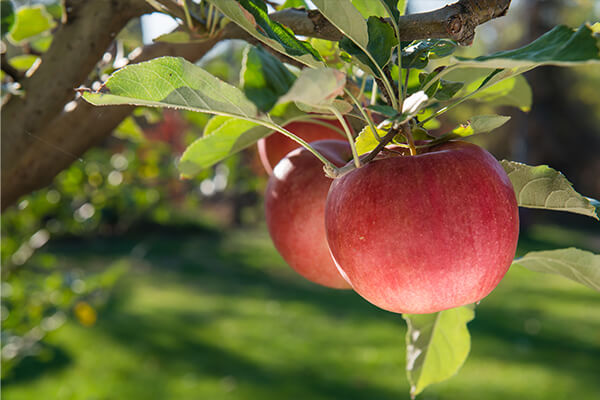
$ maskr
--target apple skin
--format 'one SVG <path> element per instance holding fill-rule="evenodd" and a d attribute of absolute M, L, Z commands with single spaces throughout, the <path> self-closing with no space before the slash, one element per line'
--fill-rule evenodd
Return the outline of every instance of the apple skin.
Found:
<path fill-rule="evenodd" d="M 325 175 L 322 162 L 306 149 L 300 148 L 291 152 L 277 164 L 268 182 L 265 199 L 266 222 L 274 245 L 283 258 L 295 271 L 312 282 L 328 287 L 340 289 L 349 289 L 350 285 L 340 275 L 330 254 L 326 239 L 324 217 L 325 204 L 330 185 L 334 181 Z M 351 157 L 351 149 L 347 142 L 340 140 L 324 140 L 311 143 L 314 148 L 337 166 L 343 166 Z"/>
<path fill-rule="evenodd" d="M 260 159 L 267 173 L 271 176 L 274 166 L 291 151 L 302 146 L 277 131 L 269 136 L 259 140 L 258 145 Z M 284 126 L 284 128 L 309 143 L 319 140 L 333 139 L 342 140 L 346 139 L 337 131 L 321 125 L 306 121 L 297 121 Z M 333 126 L 339 129 L 343 132 L 343 128 L 338 120 L 332 120 L 318 119 L 322 122 Z"/>
<path fill-rule="evenodd" d="M 380 308 L 397 313 L 431 313 L 476 302 L 486 296 L 498 285 L 510 266 L 515 254 L 519 231 L 518 208 L 513 188 L 503 168 L 491 154 L 476 145 L 464 142 L 448 142 L 416 156 L 384 156 L 335 180 L 328 195 L 325 216 L 328 244 L 338 267 L 357 293 Z"/>

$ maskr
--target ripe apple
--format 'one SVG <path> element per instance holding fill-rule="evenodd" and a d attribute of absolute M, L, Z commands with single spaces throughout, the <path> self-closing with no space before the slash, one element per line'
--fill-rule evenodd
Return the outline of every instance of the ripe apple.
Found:
<path fill-rule="evenodd" d="M 492 155 L 478 146 L 464 142 L 450 142 L 432 148 L 424 153 L 412 156 L 389 152 L 378 159 L 335 180 L 330 189 L 326 204 L 325 218 L 328 244 L 338 267 L 357 293 L 380 308 L 399 313 L 431 313 L 479 301 L 496 287 L 507 271 L 514 257 L 519 231 L 518 208 L 513 188 L 502 167 Z"/>
<path fill-rule="evenodd" d="M 292 150 L 302 146 L 279 132 L 275 132 L 269 136 L 258 141 L 259 154 L 262 164 L 269 175 L 272 174 L 273 167 L 287 154 Z M 344 136 L 334 129 L 312 122 L 304 121 L 297 121 L 286 125 L 284 128 L 310 143 L 319 140 L 331 139 L 344 140 Z M 339 129 L 343 132 L 343 128 L 338 120 L 318 120 Z"/>
<path fill-rule="evenodd" d="M 327 195 L 332 179 L 325 176 L 322 163 L 306 149 L 300 148 L 291 152 L 276 165 L 268 182 L 265 199 L 266 220 L 270 235 L 276 248 L 287 263 L 302 276 L 315 283 L 334 288 L 350 288 L 349 284 L 341 277 L 329 252 L 325 231 L 324 212 Z M 343 166 L 351 157 L 351 149 L 347 142 L 340 140 L 324 140 L 311 143 L 314 148 L 337 166 Z"/>

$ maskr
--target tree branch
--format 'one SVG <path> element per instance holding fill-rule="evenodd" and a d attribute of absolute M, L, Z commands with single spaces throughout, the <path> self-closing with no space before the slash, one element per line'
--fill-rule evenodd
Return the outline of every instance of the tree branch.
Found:
<path fill-rule="evenodd" d="M 16 202 L 19 197 L 35 190 L 49 185 L 57 174 L 74 162 L 90 148 L 98 144 L 109 136 L 116 127 L 134 110 L 135 106 L 117 106 L 97 107 L 79 98 L 70 111 L 63 111 L 55 118 L 37 135 L 29 135 L 30 143 L 23 153 L 16 160 L 11 174 L 3 175 L 2 188 L 2 209 Z M 181 44 L 159 43 L 145 46 L 132 63 L 142 62 L 161 56 L 170 56 L 183 57 L 191 61 L 195 61 L 208 52 L 222 38 L 216 37 L 200 44 Z"/>
<path fill-rule="evenodd" d="M 409 41 L 428 38 L 450 38 L 463 45 L 471 44 L 475 34 L 475 27 L 492 19 L 505 15 L 512 0 L 460 0 L 455 3 L 434 11 L 401 16 L 398 22 L 401 41 Z M 296 34 L 335 41 L 339 41 L 343 35 L 317 10 L 285 9 L 280 11 L 270 14 L 271 19 L 290 27 Z"/>

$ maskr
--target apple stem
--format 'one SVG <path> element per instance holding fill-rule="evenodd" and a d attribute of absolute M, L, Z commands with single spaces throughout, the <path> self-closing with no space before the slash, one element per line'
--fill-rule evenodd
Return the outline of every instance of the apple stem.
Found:
<path fill-rule="evenodd" d="M 346 121 L 340 112 L 333 106 L 329 108 L 333 114 L 337 117 L 340 122 L 346 133 L 347 138 L 351 148 L 355 167 L 360 169 L 361 163 L 354 143 L 354 139 L 351 131 Z"/>
<path fill-rule="evenodd" d="M 406 137 L 407 138 L 410 152 L 410 155 L 413 156 L 417 154 L 417 150 L 414 141 L 411 128 L 409 124 L 404 124 L 403 127 L 403 132 Z"/>

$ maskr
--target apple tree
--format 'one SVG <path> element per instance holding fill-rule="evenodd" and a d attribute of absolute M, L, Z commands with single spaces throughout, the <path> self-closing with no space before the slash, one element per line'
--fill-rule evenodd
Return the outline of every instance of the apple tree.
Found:
<path fill-rule="evenodd" d="M 149 0 L 142 5 L 132 0 L 122 11 L 123 20 L 149 6 L 178 18 L 181 25 L 131 64 L 113 73 L 98 89 L 79 88 L 81 112 L 96 113 L 96 106 L 108 106 L 115 117 L 130 111 L 132 106 L 175 108 L 214 115 L 201 136 L 186 149 L 177 164 L 182 177 L 192 177 L 232 155 L 258 143 L 265 168 L 271 173 L 267 194 L 267 221 L 274 243 L 286 261 L 304 277 L 326 286 L 352 289 L 376 306 L 401 314 L 408 326 L 406 338 L 406 368 L 413 398 L 431 384 L 450 378 L 469 356 L 470 340 L 467 324 L 474 318 L 476 306 L 500 281 L 510 266 L 558 275 L 600 291 L 600 255 L 573 248 L 534 252 L 513 260 L 518 236 L 518 206 L 581 214 L 599 220 L 598 201 L 579 194 L 563 174 L 547 165 L 532 166 L 508 160 L 497 161 L 487 152 L 463 139 L 491 132 L 510 119 L 501 115 L 473 115 L 450 131 L 435 130 L 438 117 L 472 99 L 516 106 L 511 87 L 527 84 L 520 75 L 541 65 L 572 66 L 600 62 L 600 23 L 571 27 L 559 25 L 523 47 L 472 58 L 454 56 L 457 47 L 472 44 L 477 25 L 509 13 L 510 1 L 463 0 L 427 14 L 405 14 L 405 1 L 312 0 L 313 10 L 302 0 L 273 4 L 260 0 L 233 0 L 187 1 Z M 239 87 L 231 86 L 188 60 L 228 37 L 247 40 Z M 3 122 L 3 184 L 10 188 L 3 207 L 45 180 L 31 184 L 16 172 L 27 157 L 13 155 L 28 146 L 28 137 L 9 131 L 5 139 Z M 28 121 L 14 111 L 25 106 L 35 111 L 42 99 L 28 96 L 23 104 L 9 103 L 3 113 L 14 118 L 6 130 L 23 124 L 34 131 L 43 120 Z M 165 45 L 182 44 L 178 57 L 164 56 Z M 299 148 L 288 153 L 290 143 Z M 34 83 L 27 90 L 36 91 Z"/>

